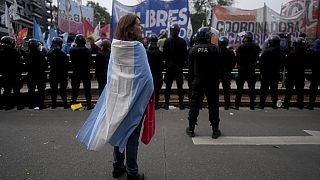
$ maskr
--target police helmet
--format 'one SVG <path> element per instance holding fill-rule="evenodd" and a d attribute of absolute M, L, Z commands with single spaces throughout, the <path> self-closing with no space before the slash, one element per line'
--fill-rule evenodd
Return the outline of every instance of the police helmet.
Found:
<path fill-rule="evenodd" d="M 211 30 L 211 28 L 209 27 L 200 27 L 202 28 L 198 29 L 197 34 L 198 42 L 201 43 L 206 43 L 210 42 L 212 33 Z"/>
<path fill-rule="evenodd" d="M 40 44 L 38 40 L 36 39 L 30 39 L 28 42 L 28 46 L 30 50 L 37 50 Z"/>
<path fill-rule="evenodd" d="M 103 50 L 110 49 L 111 48 L 111 44 L 109 40 L 106 39 L 102 41 L 100 45 L 100 46 L 102 49 Z"/>
<path fill-rule="evenodd" d="M 75 44 L 76 42 L 77 46 L 84 47 L 86 43 L 86 41 L 84 35 L 80 34 L 78 34 L 77 36 L 76 34 L 75 40 Z"/>
<path fill-rule="evenodd" d="M 172 36 L 178 36 L 180 32 L 180 26 L 177 24 L 172 24 L 170 27 L 170 32 Z"/>
<path fill-rule="evenodd" d="M 248 31 L 244 34 L 243 38 L 243 42 L 252 42 L 253 40 L 253 33 Z"/>
<path fill-rule="evenodd" d="M 302 37 L 298 37 L 293 43 L 293 46 L 296 48 L 300 48 L 298 49 L 302 48 L 305 48 L 307 44 L 307 43 L 306 39 Z"/>
<path fill-rule="evenodd" d="M 157 35 L 153 33 L 148 36 L 149 42 L 149 46 L 152 47 L 157 47 L 158 45 L 157 46 L 158 39 Z"/>
<path fill-rule="evenodd" d="M 280 42 L 281 40 L 279 36 L 277 35 L 272 35 L 268 41 L 270 47 L 279 47 L 280 46 Z"/>
<path fill-rule="evenodd" d="M 223 36 L 219 38 L 218 42 L 218 46 L 221 47 L 227 47 L 229 43 L 229 41 L 227 37 Z"/>
<path fill-rule="evenodd" d="M 54 37 L 52 41 L 52 43 L 51 48 L 56 49 L 60 49 L 61 51 L 63 43 L 63 42 L 62 38 L 58 37 Z"/>
<path fill-rule="evenodd" d="M 8 47 L 14 48 L 15 46 L 15 39 L 9 36 L 3 36 L 1 39 L 1 45 L 10 46 Z"/>

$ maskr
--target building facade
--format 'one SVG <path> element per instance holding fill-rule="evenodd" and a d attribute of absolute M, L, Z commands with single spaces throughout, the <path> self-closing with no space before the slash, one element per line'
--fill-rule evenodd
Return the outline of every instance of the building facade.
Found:
<path fill-rule="evenodd" d="M 15 21 L 11 19 L 15 33 L 17 34 L 20 30 L 26 27 L 30 29 L 28 35 L 31 36 L 33 31 L 33 18 L 35 18 L 40 25 L 44 33 L 47 30 L 48 26 L 52 25 L 53 18 L 52 13 L 53 8 L 52 4 L 52 0 L 16 0 L 17 2 L 17 8 L 18 14 L 21 18 Z M 1 19 L 0 28 L 0 37 L 8 34 L 8 30 L 5 26 L 4 20 L 2 15 L 5 13 L 5 5 L 9 6 L 14 3 L 14 0 L 0 0 L 0 15 Z"/>

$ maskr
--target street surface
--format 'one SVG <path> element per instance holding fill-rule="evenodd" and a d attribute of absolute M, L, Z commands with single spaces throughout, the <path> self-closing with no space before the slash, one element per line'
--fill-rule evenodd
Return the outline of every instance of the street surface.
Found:
<path fill-rule="evenodd" d="M 235 179 L 263 179 L 318 180 L 320 176 L 320 147 L 319 143 L 320 137 L 320 109 L 316 107 L 314 111 L 292 108 L 288 110 L 267 108 L 263 110 L 250 111 L 247 107 L 242 107 L 239 111 L 233 110 L 226 111 L 221 108 L 220 112 L 222 137 L 216 140 L 211 139 L 211 128 L 208 121 L 208 110 L 204 109 L 200 113 L 198 124 L 196 128 L 196 137 L 192 139 L 185 134 L 188 110 L 173 109 L 168 111 L 161 109 L 156 111 L 156 134 L 149 145 L 140 144 L 138 159 L 141 172 L 145 173 L 146 180 L 205 180 L 220 179 L 224 180 Z M 87 151 L 84 145 L 80 144 L 74 137 L 91 111 L 77 111 L 65 110 L 60 107 L 58 109 L 34 110 L 25 109 L 21 111 L 14 110 L 6 111 L 0 111 L 0 180 L 36 179 L 43 180 L 105 180 L 113 179 L 111 174 L 112 168 L 112 146 L 106 145 L 100 152 Z M 126 179 L 125 175 L 119 179 Z"/>

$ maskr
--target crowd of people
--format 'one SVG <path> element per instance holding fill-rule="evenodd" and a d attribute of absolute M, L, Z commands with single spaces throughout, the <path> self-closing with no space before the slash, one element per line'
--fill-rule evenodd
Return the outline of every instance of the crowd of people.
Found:
<path fill-rule="evenodd" d="M 81 33 L 74 37 L 70 36 L 64 45 L 63 38 L 57 37 L 53 38 L 50 49 L 44 48 L 42 43 L 35 39 L 25 39 L 21 45 L 17 46 L 14 38 L 7 36 L 1 37 L 0 55 L 1 59 L 0 64 L 0 88 L 2 93 L 0 97 L 0 108 L 7 110 L 17 107 L 18 110 L 24 109 L 25 104 L 22 100 L 20 91 L 23 86 L 24 81 L 26 81 L 28 90 L 27 106 L 31 109 L 35 108 L 40 109 L 48 108 L 48 105 L 44 103 L 47 81 L 50 85 L 51 107 L 54 110 L 57 106 L 57 95 L 59 92 L 65 109 L 70 107 L 67 97 L 67 89 L 69 77 L 71 78 L 72 93 L 71 104 L 76 104 L 80 85 L 82 81 L 85 93 L 87 109 L 91 110 L 94 106 L 91 102 L 91 78 L 90 69 L 95 65 L 95 76 L 98 82 L 98 87 L 100 95 L 107 81 L 106 76 L 108 66 L 108 62 L 111 50 L 111 42 L 106 39 L 102 39 L 98 46 L 89 38 L 85 38 Z M 27 74 L 22 81 L 22 73 Z M 92 54 L 96 55 L 93 60 Z M 69 71 L 73 72 L 69 76 Z"/>
<path fill-rule="evenodd" d="M 111 51 L 111 41 L 104 39 L 98 45 L 92 37 L 86 38 L 80 34 L 75 36 L 69 36 L 66 43 L 59 37 L 54 38 L 51 46 L 48 50 L 44 48 L 42 43 L 35 39 L 25 39 L 21 45 L 17 46 L 14 39 L 8 36 L 2 37 L 0 51 L 1 62 L 0 77 L 0 88 L 3 88 L 0 107 L 8 110 L 13 108 L 24 109 L 24 104 L 19 101 L 21 95 L 19 91 L 22 87 L 21 74 L 27 72 L 26 79 L 28 90 L 28 107 L 43 109 L 48 107 L 44 102 L 45 96 L 46 82 L 50 82 L 51 108 L 57 108 L 56 98 L 59 91 L 65 109 L 71 107 L 67 99 L 68 71 L 72 70 L 71 79 L 72 93 L 71 104 L 77 103 L 79 87 L 82 80 L 88 109 L 92 109 L 91 96 L 91 78 L 90 69 L 94 68 L 96 72 L 95 76 L 98 82 L 99 95 L 107 82 L 106 76 L 109 58 Z M 313 110 L 318 90 L 319 80 L 319 63 L 320 39 L 315 40 L 309 49 L 304 34 L 292 42 L 286 41 L 285 49 L 283 45 L 283 34 L 271 35 L 266 42 L 262 49 L 255 43 L 251 32 L 246 32 L 242 37 L 242 44 L 235 50 L 227 46 L 229 42 L 227 37 L 221 37 L 210 27 L 206 33 L 210 33 L 210 44 L 217 46 L 217 53 L 208 58 L 215 59 L 219 64 L 210 64 L 200 67 L 200 75 L 207 66 L 212 71 L 218 72 L 219 80 L 222 84 L 225 104 L 224 109 L 234 108 L 238 110 L 240 106 L 244 83 L 247 82 L 249 89 L 250 109 L 264 108 L 269 89 L 271 93 L 272 108 L 277 108 L 279 80 L 281 76 L 280 72 L 285 72 L 285 96 L 282 107 L 288 109 L 293 92 L 297 93 L 297 107 L 303 108 L 305 77 L 305 68 L 309 66 L 313 73 L 309 79 L 311 83 L 309 91 L 309 104 L 305 107 Z M 151 34 L 141 40 L 146 50 L 154 81 L 156 107 L 159 108 L 160 91 L 164 81 L 166 86 L 164 94 L 164 109 L 169 109 L 172 83 L 176 82 L 178 91 L 179 109 L 185 109 L 183 84 L 184 80 L 183 69 L 188 68 L 187 80 L 188 79 L 190 107 L 195 103 L 192 99 L 193 85 L 197 80 L 198 75 L 194 67 L 199 65 L 194 62 L 195 54 L 201 52 L 194 52 L 194 47 L 198 46 L 203 43 L 204 30 L 200 28 L 192 38 L 189 49 L 185 40 L 179 37 L 180 28 L 178 24 L 173 24 L 170 30 L 170 38 L 165 30 L 158 35 Z M 238 69 L 236 80 L 237 89 L 233 107 L 230 103 L 230 84 L 232 77 L 231 73 L 234 68 Z M 256 93 L 255 85 L 257 77 L 254 70 L 259 66 L 261 83 L 260 94 L 260 105 L 255 105 Z M 194 95 L 202 102 L 205 92 Z M 218 96 L 220 91 L 210 91 Z M 92 53 L 96 55 L 93 63 Z M 206 78 L 212 78 L 210 73 Z M 206 82 L 211 80 L 200 80 Z"/>

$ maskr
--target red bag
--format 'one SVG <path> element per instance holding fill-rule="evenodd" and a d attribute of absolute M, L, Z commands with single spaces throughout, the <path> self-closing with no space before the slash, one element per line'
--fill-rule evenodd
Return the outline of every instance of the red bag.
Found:
<path fill-rule="evenodd" d="M 153 93 L 152 97 L 147 106 L 146 109 L 145 113 L 146 115 L 144 122 L 144 126 L 142 135 L 141 140 L 144 144 L 148 144 L 151 140 L 155 133 L 155 98 Z"/>

